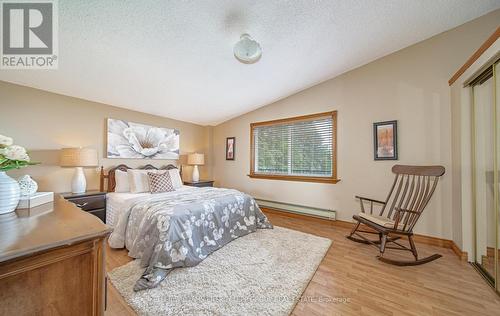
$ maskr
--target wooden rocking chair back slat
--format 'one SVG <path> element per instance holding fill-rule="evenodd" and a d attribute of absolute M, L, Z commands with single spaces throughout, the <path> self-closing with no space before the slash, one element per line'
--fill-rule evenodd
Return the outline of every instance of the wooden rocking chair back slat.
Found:
<path fill-rule="evenodd" d="M 431 261 L 437 259 L 440 255 L 436 255 L 423 259 L 419 260 L 413 240 L 413 230 L 424 210 L 428 204 L 436 189 L 439 179 L 445 172 L 445 168 L 441 166 L 420 166 L 396 165 L 391 170 L 395 175 L 394 181 L 385 202 L 357 196 L 360 201 L 362 214 L 352 217 L 358 222 L 348 238 L 360 242 L 374 244 L 380 249 L 380 254 L 379 258 L 385 262 L 402 265 L 415 264 L 419 264 Z M 388 259 L 383 258 L 386 242 L 393 242 L 397 244 L 401 250 L 408 250 L 413 252 L 416 261 L 408 263 L 392 262 Z M 375 241 L 369 240 L 358 234 L 358 229 L 361 224 L 370 227 L 379 235 L 379 240 Z M 396 242 L 400 237 L 388 238 L 388 234 L 397 235 L 403 235 L 408 237 L 411 249 Z M 378 217 L 373 215 L 374 209 L 374 204 L 382 204 Z M 365 203 L 370 202 L 370 215 L 366 216 Z M 361 237 L 362 239 L 355 238 L 354 235 Z"/>
<path fill-rule="evenodd" d="M 395 178 L 390 191 L 378 215 L 382 216 L 395 220 L 398 215 L 398 210 L 406 210 L 402 218 L 399 218 L 399 223 L 403 223 L 403 231 L 408 232 L 412 230 L 431 198 L 436 189 L 439 177 L 443 175 L 445 171 L 444 167 L 440 166 L 409 166 L 397 165 L 392 168 Z M 371 204 L 371 214 L 373 214 L 373 204 Z M 394 227 L 397 229 L 397 225 Z"/>

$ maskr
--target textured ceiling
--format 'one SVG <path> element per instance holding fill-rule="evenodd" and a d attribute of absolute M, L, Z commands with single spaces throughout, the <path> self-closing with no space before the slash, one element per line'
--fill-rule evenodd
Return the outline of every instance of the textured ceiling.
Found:
<path fill-rule="evenodd" d="M 500 0 L 307 0 L 273 1 L 269 0 L 145 1 L 59 0 L 59 69 L 30 71 L 0 70 L 0 80 L 16 83 L 58 93 L 205 125 L 214 125 L 282 98 L 412 44 L 464 23 L 500 7 Z M 232 49 L 242 33 L 248 33 L 262 45 L 263 55 L 258 63 L 249 65 L 240 63 L 233 57 Z"/>

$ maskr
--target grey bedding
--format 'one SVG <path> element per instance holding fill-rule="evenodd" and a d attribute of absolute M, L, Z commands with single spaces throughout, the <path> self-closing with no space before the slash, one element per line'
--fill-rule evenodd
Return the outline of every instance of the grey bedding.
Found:
<path fill-rule="evenodd" d="M 131 257 L 140 258 L 141 266 L 146 268 L 142 276 L 135 284 L 134 291 L 152 288 L 158 285 L 174 268 L 195 266 L 210 254 L 235 239 L 253 232 L 260 228 L 272 228 L 272 225 L 261 211 L 252 197 L 236 190 L 213 188 L 193 188 L 168 194 L 143 196 L 130 204 L 130 209 L 124 212 L 118 226 L 110 237 L 110 245 L 118 248 L 124 239 Z"/>

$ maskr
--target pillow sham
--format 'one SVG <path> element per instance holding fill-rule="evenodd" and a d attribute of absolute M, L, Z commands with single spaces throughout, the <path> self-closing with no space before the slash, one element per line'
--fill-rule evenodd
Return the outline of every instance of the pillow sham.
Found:
<path fill-rule="evenodd" d="M 128 174 L 127 172 L 119 170 L 115 170 L 115 189 L 114 191 L 118 193 L 130 192 L 130 188 Z"/>
<path fill-rule="evenodd" d="M 129 181 L 130 191 L 132 193 L 139 193 L 150 192 L 149 182 L 148 177 L 148 172 L 153 173 L 164 173 L 164 170 L 145 170 L 129 169 L 127 172 Z"/>
<path fill-rule="evenodd" d="M 183 184 L 183 182 L 180 175 L 179 169 L 172 169 L 168 170 L 168 172 L 170 174 L 170 178 L 173 186 L 175 190 L 182 188 Z"/>
<path fill-rule="evenodd" d="M 170 174 L 169 172 L 159 173 L 148 172 L 147 174 L 149 182 L 150 192 L 153 193 L 171 192 L 176 190 L 175 189 L 171 180 Z"/>

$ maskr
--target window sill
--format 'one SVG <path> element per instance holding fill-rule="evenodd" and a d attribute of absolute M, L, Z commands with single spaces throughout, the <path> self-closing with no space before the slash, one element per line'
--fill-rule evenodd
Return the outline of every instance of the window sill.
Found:
<path fill-rule="evenodd" d="M 251 178 L 262 179 L 278 180 L 287 181 L 310 182 L 321 183 L 331 184 L 335 184 L 339 182 L 341 180 L 339 179 L 320 177 L 304 177 L 298 176 L 276 175 L 254 174 L 252 174 L 247 175 Z"/>

